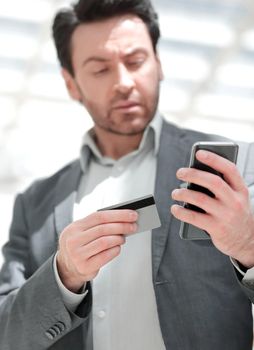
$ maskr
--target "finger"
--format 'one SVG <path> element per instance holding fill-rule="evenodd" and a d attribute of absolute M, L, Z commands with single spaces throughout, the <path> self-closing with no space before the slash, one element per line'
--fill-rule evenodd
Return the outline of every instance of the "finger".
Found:
<path fill-rule="evenodd" d="M 245 186 L 244 182 L 235 164 L 227 159 L 224 158 L 212 152 L 201 150 L 199 150 L 196 154 L 196 158 L 201 162 L 209 166 L 214 169 L 223 174 L 225 181 L 236 191 L 241 191 Z"/>
<path fill-rule="evenodd" d="M 76 221 L 75 223 L 78 228 L 84 231 L 85 231 L 89 229 L 98 225 L 109 223 L 118 222 L 136 222 L 138 218 L 138 214 L 136 211 L 132 210 L 124 209 L 120 209 L 122 210 L 111 210 L 95 212 L 84 218 Z"/>
<path fill-rule="evenodd" d="M 99 238 L 104 236 L 121 235 L 131 234 L 136 232 L 137 230 L 137 224 L 135 223 L 107 223 L 105 224 L 98 225 L 94 227 L 92 227 L 85 231 L 81 231 L 77 232 L 69 237 L 69 246 L 77 247 L 84 246 Z"/>
<path fill-rule="evenodd" d="M 205 213 L 200 213 L 189 209 L 185 209 L 184 207 L 177 205 L 172 205 L 171 208 L 171 213 L 179 220 L 193 225 L 203 230 L 204 230 L 208 231 L 210 227 L 211 229 L 212 223 L 212 218 L 209 214 Z"/>
<path fill-rule="evenodd" d="M 78 252 L 84 259 L 89 259 L 94 256 L 102 252 L 112 248 L 116 246 L 120 246 L 124 244 L 126 240 L 124 236 L 120 235 L 116 235 L 114 236 L 107 236 L 101 237 L 84 246 L 81 247 Z"/>
<path fill-rule="evenodd" d="M 186 182 L 195 184 L 203 187 L 211 191 L 215 196 L 217 198 L 226 203 L 231 203 L 233 199 L 233 191 L 230 187 L 221 177 L 205 171 L 200 170 L 193 168 L 182 168 L 177 171 L 177 177 L 181 180 Z"/>
<path fill-rule="evenodd" d="M 98 254 L 94 256 L 89 259 L 85 263 L 88 269 L 92 271 L 96 271 L 100 269 L 119 255 L 121 251 L 121 247 L 119 246 L 115 246 Z"/>
<path fill-rule="evenodd" d="M 201 192 L 187 189 L 177 189 L 172 192 L 172 198 L 177 201 L 181 202 L 185 202 L 196 206 L 204 210 L 208 213 L 214 215 L 218 212 L 220 206 L 217 199 L 212 198 L 209 196 Z"/>

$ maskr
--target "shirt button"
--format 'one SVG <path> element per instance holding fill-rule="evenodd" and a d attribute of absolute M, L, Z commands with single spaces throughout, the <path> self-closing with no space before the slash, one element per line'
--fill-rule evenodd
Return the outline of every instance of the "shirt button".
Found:
<path fill-rule="evenodd" d="M 101 319 L 105 318 L 106 314 L 105 311 L 102 310 L 98 312 L 98 317 Z"/>

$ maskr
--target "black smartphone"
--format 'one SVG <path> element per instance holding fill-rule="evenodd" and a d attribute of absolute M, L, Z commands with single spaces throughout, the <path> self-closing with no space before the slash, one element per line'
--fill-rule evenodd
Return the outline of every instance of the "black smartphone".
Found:
<path fill-rule="evenodd" d="M 233 142 L 196 142 L 192 148 L 190 162 L 189 167 L 194 168 L 212 173 L 219 176 L 223 178 L 223 175 L 214 169 L 198 161 L 196 157 L 196 152 L 199 150 L 206 150 L 217 154 L 225 158 L 234 163 L 236 163 L 237 159 L 238 151 L 239 146 Z M 180 230 L 179 233 L 181 238 L 190 240 L 199 239 L 211 239 L 207 232 L 185 222 L 181 222 Z M 207 189 L 201 186 L 191 183 L 187 183 L 187 188 L 193 190 L 202 192 L 212 197 L 214 197 L 213 193 Z M 203 213 L 205 213 L 205 211 L 197 206 L 187 203 L 182 204 L 185 208 Z"/>

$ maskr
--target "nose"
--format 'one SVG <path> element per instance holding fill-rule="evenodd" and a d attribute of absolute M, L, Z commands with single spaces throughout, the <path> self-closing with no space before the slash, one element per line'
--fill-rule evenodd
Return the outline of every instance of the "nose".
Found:
<path fill-rule="evenodd" d="M 125 94 L 129 93 L 133 88 L 135 84 L 133 77 L 131 73 L 128 69 L 124 64 L 120 64 L 117 70 L 117 77 L 115 85 L 115 91 L 120 93 Z"/>

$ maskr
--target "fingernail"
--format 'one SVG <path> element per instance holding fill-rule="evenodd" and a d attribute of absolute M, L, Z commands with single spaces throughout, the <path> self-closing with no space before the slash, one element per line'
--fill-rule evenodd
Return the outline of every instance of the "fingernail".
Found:
<path fill-rule="evenodd" d="M 136 232 L 138 227 L 136 223 L 132 224 L 132 232 Z"/>
<path fill-rule="evenodd" d="M 185 169 L 181 168 L 183 169 L 179 169 L 177 172 L 177 177 L 181 179 L 182 178 L 185 176 Z"/>
<path fill-rule="evenodd" d="M 179 189 L 176 189 L 172 191 L 171 195 L 174 199 L 174 195 L 175 196 L 179 193 Z"/>
<path fill-rule="evenodd" d="M 138 218 L 138 213 L 136 211 L 132 211 L 130 215 L 130 218 L 134 221 L 136 221 Z"/>

